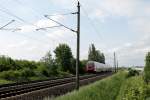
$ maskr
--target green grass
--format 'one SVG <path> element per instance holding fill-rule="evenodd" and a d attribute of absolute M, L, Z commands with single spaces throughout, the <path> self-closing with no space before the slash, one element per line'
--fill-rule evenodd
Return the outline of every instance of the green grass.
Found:
<path fill-rule="evenodd" d="M 99 81 L 87 86 L 81 87 L 79 91 L 74 91 L 63 96 L 61 96 L 56 98 L 44 99 L 47 100 L 150 100 L 150 83 L 148 86 L 144 81 L 142 75 L 141 76 L 137 76 L 127 77 L 128 75 L 127 73 L 122 71 L 112 76 Z"/>
<path fill-rule="evenodd" d="M 146 85 L 142 77 L 140 76 L 134 76 L 136 77 L 132 77 L 127 79 L 126 80 L 122 85 L 118 96 L 116 100 L 145 100 L 146 95 L 145 91 L 146 87 Z"/>
<path fill-rule="evenodd" d="M 0 79 L 0 85 L 5 84 L 12 83 L 12 81 L 4 80 L 5 79 Z"/>
<path fill-rule="evenodd" d="M 150 100 L 150 84 L 149 84 L 147 85 L 146 86 L 146 97 L 147 99 L 145 100 Z"/>
<path fill-rule="evenodd" d="M 29 77 L 28 79 L 31 81 L 42 80 L 50 79 L 47 77 Z"/>
<path fill-rule="evenodd" d="M 110 77 L 94 83 L 94 84 L 88 86 L 82 87 L 79 91 L 75 91 L 67 94 L 67 95 L 62 96 L 55 99 L 53 100 L 115 100 L 118 94 L 123 81 L 124 81 L 126 77 L 126 73 L 124 72 L 119 72 L 119 73 Z"/>

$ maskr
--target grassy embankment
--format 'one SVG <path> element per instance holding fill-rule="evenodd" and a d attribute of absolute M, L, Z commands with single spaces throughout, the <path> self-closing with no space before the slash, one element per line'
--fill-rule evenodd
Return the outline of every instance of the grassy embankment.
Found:
<path fill-rule="evenodd" d="M 150 100 L 150 99 L 145 99 L 149 97 L 150 97 L 150 85 L 148 90 L 148 87 L 144 82 L 142 77 L 141 76 L 127 77 L 127 73 L 125 72 L 120 72 L 110 77 L 99 81 L 92 84 L 88 86 L 82 87 L 78 92 L 76 91 L 72 92 L 54 99 L 51 98 L 50 100 Z"/>
<path fill-rule="evenodd" d="M 14 83 L 12 81 L 4 80 L 5 79 L 0 79 L 0 85 L 3 84 Z"/>
<path fill-rule="evenodd" d="M 113 75 L 113 76 L 102 80 L 94 83 L 94 84 L 86 86 L 81 88 L 78 92 L 76 91 L 69 93 L 66 95 L 59 97 L 53 100 L 115 100 L 115 99 L 117 96 L 119 92 L 118 90 L 119 90 L 123 81 L 125 80 L 126 74 L 124 71 L 123 73 L 119 73 L 115 75 Z"/>
<path fill-rule="evenodd" d="M 146 86 L 145 82 L 144 82 L 142 77 L 140 76 L 133 76 L 135 77 L 131 77 L 125 80 L 122 85 L 120 89 L 120 91 L 116 100 L 145 100 L 146 96 Z"/>

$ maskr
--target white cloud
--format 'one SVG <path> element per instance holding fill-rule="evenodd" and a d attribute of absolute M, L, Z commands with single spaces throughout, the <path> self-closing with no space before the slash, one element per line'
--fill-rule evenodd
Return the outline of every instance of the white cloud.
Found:
<path fill-rule="evenodd" d="M 141 2 L 140 0 L 102 0 L 99 4 L 99 5 L 95 7 L 91 13 L 91 16 L 95 16 L 95 18 L 98 18 L 103 21 L 106 19 L 104 18 L 115 16 L 120 16 L 129 17 L 133 17 L 138 15 L 142 13 L 139 13 L 140 10 L 142 6 L 141 5 L 140 6 Z M 95 0 L 95 1 L 99 2 L 96 0 Z"/>
<path fill-rule="evenodd" d="M 116 49 L 116 52 L 118 56 L 118 60 L 119 59 L 121 64 L 124 65 L 136 65 L 134 64 L 139 65 L 144 65 L 145 54 L 149 51 L 150 51 L 150 41 L 149 43 L 150 37 L 150 33 L 149 36 L 147 34 L 147 38 L 142 38 L 136 42 L 134 43 L 127 43 L 120 47 L 116 47 L 119 49 Z M 113 49 L 109 50 L 111 51 L 115 50 Z M 136 62 L 137 61 L 139 62 Z"/>
<path fill-rule="evenodd" d="M 133 19 L 129 21 L 129 24 L 133 31 L 134 30 L 136 32 L 143 34 L 149 34 L 150 32 L 150 27 L 149 29 L 150 25 L 150 19 L 145 17 L 139 17 L 134 19 Z"/>
<path fill-rule="evenodd" d="M 25 25 L 18 28 L 21 29 L 20 32 L 31 32 L 36 30 L 36 27 L 31 25 Z"/>
<path fill-rule="evenodd" d="M 47 37 L 54 40 L 58 43 L 64 42 L 62 43 L 67 42 L 72 42 L 73 43 L 72 39 L 73 40 L 76 38 L 74 34 L 74 33 L 71 32 L 67 30 L 59 29 L 61 30 L 55 30 L 46 34 L 46 38 Z"/>
<path fill-rule="evenodd" d="M 56 30 L 56 31 L 46 34 L 46 36 L 54 39 L 57 39 L 63 36 L 65 32 L 65 31 L 60 30 Z"/>
<path fill-rule="evenodd" d="M 67 10 L 74 9 L 76 8 L 77 0 L 55 0 L 51 2 L 54 2 L 52 3 L 58 6 L 62 6 L 64 10 L 65 9 L 69 9 Z"/>
<path fill-rule="evenodd" d="M 149 16 L 150 16 L 150 8 L 149 4 L 145 6 L 144 5 L 144 10 L 143 10 L 146 15 Z"/>
<path fill-rule="evenodd" d="M 40 28 L 45 27 L 55 26 L 56 24 L 56 23 L 51 21 L 48 19 L 42 19 L 38 21 L 37 21 L 35 25 Z"/>
<path fill-rule="evenodd" d="M 95 9 L 95 11 L 90 14 L 90 17 L 93 18 L 100 19 L 101 22 L 104 22 L 106 17 L 110 16 L 103 10 L 101 9 Z"/>
<path fill-rule="evenodd" d="M 25 40 L 23 41 L 22 41 L 18 43 L 9 44 L 7 47 L 10 49 L 20 47 L 24 46 L 29 43 L 27 42 L 29 41 Z"/>
<path fill-rule="evenodd" d="M 136 9 L 135 9 L 138 4 L 138 1 L 140 0 L 104 0 L 104 2 L 102 2 L 102 7 L 108 11 L 110 13 L 115 15 L 124 16 L 132 16 L 135 12 Z"/>

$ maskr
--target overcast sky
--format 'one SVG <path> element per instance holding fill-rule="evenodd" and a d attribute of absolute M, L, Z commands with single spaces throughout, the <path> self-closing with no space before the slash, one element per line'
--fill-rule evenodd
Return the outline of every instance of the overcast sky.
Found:
<path fill-rule="evenodd" d="M 117 54 L 117 57 L 121 66 L 144 65 L 144 59 L 147 52 L 150 51 L 150 1 L 148 0 L 81 0 L 81 55 L 81 59 L 87 59 L 89 44 L 94 43 L 97 49 L 101 50 L 106 55 L 106 63 L 113 64 L 113 54 L 114 50 Z M 0 27 L 6 24 L 12 20 L 16 21 L 4 28 L 8 29 L 12 28 L 14 29 L 18 28 L 22 30 L 13 31 L 0 30 L 0 55 L 6 55 L 16 59 L 38 60 L 45 55 L 46 52 L 50 50 L 53 52 L 54 48 L 60 43 L 67 43 L 71 48 L 75 57 L 76 51 L 76 34 L 64 28 L 63 27 L 36 31 L 37 28 L 48 27 L 58 25 L 44 17 L 44 15 L 50 15 L 64 13 L 76 12 L 76 8 L 77 4 L 76 0 L 0 0 Z M 50 17 L 60 22 L 73 29 L 76 29 L 76 15 L 59 15 L 55 16 Z"/>

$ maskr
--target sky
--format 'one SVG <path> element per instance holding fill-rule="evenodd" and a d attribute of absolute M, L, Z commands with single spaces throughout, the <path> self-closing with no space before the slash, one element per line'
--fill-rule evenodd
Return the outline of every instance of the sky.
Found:
<path fill-rule="evenodd" d="M 146 54 L 150 49 L 150 0 L 80 0 L 81 6 L 81 38 L 80 59 L 87 59 L 89 46 L 91 43 L 95 44 L 96 48 L 105 54 L 107 63 L 113 65 L 113 52 L 116 52 L 117 57 L 120 66 L 143 66 Z M 39 61 L 49 50 L 53 54 L 54 49 L 61 43 L 66 43 L 71 47 L 74 57 L 76 57 L 76 33 L 70 31 L 62 27 L 49 28 L 44 28 L 44 27 L 58 26 L 59 25 L 44 17 L 44 15 L 50 15 L 49 18 L 53 19 L 62 23 L 72 29 L 76 30 L 77 19 L 76 15 L 69 14 L 77 11 L 77 0 L 0 0 L 0 28 L 15 19 L 15 21 L 2 29 L 0 29 L 0 55 L 6 55 L 15 59 L 22 59 Z M 43 27 L 44 29 L 36 30 Z M 12 30 L 5 30 L 7 29 L 14 29 Z M 62 14 L 66 14 L 68 15 L 60 15 Z M 20 28 L 22 30 L 16 30 Z"/>

